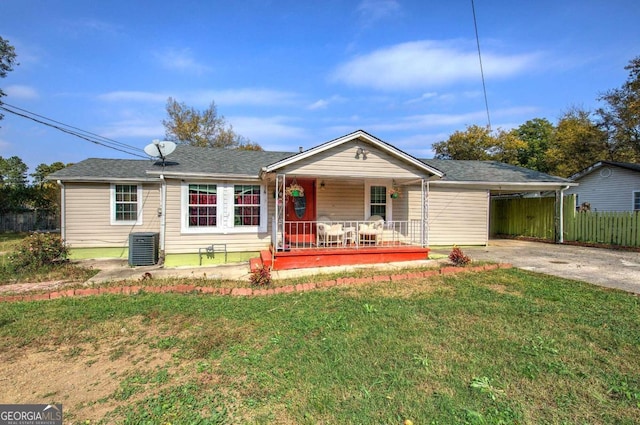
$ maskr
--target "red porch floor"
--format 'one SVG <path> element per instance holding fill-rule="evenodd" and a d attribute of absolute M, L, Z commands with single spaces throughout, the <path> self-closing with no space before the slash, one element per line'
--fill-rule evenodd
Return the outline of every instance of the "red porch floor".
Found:
<path fill-rule="evenodd" d="M 377 247 L 362 247 L 358 249 L 304 249 L 273 253 L 271 250 L 263 250 L 259 258 L 251 259 L 250 264 L 252 271 L 264 266 L 271 267 L 272 270 L 284 270 L 317 267 L 349 265 L 367 264 L 422 260 L 428 259 L 429 248 L 425 248 L 409 246 L 379 246 Z"/>

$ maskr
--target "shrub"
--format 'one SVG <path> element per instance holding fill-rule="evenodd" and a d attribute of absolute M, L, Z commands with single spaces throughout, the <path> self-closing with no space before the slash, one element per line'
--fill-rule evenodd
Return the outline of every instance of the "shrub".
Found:
<path fill-rule="evenodd" d="M 455 266 L 464 266 L 470 263 L 472 261 L 471 260 L 468 256 L 464 255 L 464 254 L 460 248 L 456 246 L 454 246 L 448 258 Z"/>
<path fill-rule="evenodd" d="M 12 267 L 16 270 L 24 268 L 32 270 L 46 265 L 52 264 L 65 258 L 68 252 L 67 248 L 59 235 L 48 233 L 34 233 L 29 236 L 20 242 L 14 252 L 9 255 L 9 261 Z"/>
<path fill-rule="evenodd" d="M 265 266 L 261 266 L 261 267 L 251 273 L 250 278 L 251 285 L 256 286 L 266 286 L 271 284 L 272 280 L 270 272 L 270 268 Z"/>

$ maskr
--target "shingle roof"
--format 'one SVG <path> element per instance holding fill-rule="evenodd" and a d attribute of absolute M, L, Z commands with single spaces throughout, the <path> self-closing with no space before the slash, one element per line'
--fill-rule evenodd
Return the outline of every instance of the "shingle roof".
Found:
<path fill-rule="evenodd" d="M 167 160 L 166 170 L 170 172 L 183 173 L 206 173 L 221 174 L 258 176 L 262 167 L 293 155 L 295 153 L 287 152 L 261 151 L 252 151 L 216 148 L 207 148 L 179 145 Z M 156 171 L 159 166 L 155 166 Z"/>
<path fill-rule="evenodd" d="M 633 171 L 640 172 L 640 164 L 608 161 L 599 161 L 584 169 L 576 173 L 568 178 L 573 181 L 578 180 L 605 165 L 609 165 L 624 168 Z"/>
<path fill-rule="evenodd" d="M 148 178 L 146 170 L 152 166 L 154 161 L 148 160 L 105 159 L 94 158 L 90 158 L 50 174 L 47 178 L 51 180 L 62 179 L 60 180 L 75 179 L 143 179 Z"/>
<path fill-rule="evenodd" d="M 567 182 L 570 180 L 528 169 L 494 161 L 449 160 L 433 159 L 422 159 L 423 162 L 441 171 L 445 174 L 442 180 L 449 181 L 482 182 L 494 182 L 498 183 L 507 182 L 513 183 L 540 182 Z"/>
<path fill-rule="evenodd" d="M 182 174 L 221 174 L 233 176 L 258 176 L 262 167 L 275 163 L 296 154 L 292 152 L 248 151 L 213 148 L 203 148 L 184 145 L 179 145 L 166 161 L 164 172 Z M 565 182 L 569 180 L 526 169 L 493 161 L 470 161 L 421 159 L 422 162 L 444 173 L 443 181 L 512 183 L 527 182 Z M 163 171 L 158 161 L 151 160 L 102 159 L 90 158 L 49 175 L 49 180 L 94 180 L 127 179 L 137 180 L 152 179 Z"/>
<path fill-rule="evenodd" d="M 176 149 L 167 159 L 164 171 L 178 173 L 245 175 L 257 177 L 262 167 L 295 154 L 288 152 L 246 151 L 216 148 L 203 148 L 184 145 L 179 145 Z M 163 170 L 160 162 L 153 160 L 138 160 L 89 158 L 52 174 L 47 177 L 52 180 L 61 179 L 89 180 L 118 179 L 141 179 L 153 177 L 154 173 L 161 173 Z"/>

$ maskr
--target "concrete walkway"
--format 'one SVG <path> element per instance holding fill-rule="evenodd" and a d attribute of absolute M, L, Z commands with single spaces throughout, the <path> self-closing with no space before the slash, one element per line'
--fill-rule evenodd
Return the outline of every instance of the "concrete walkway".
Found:
<path fill-rule="evenodd" d="M 81 266 L 100 269 L 100 272 L 88 280 L 86 284 L 128 280 L 142 280 L 148 272 L 152 278 L 158 279 L 169 278 L 192 278 L 226 280 L 243 280 L 248 281 L 250 277 L 249 263 L 245 262 L 205 267 L 185 267 L 165 268 L 161 266 L 146 266 L 130 267 L 126 260 L 85 260 L 76 262 Z M 301 277 L 312 275 L 369 270 L 373 268 L 377 270 L 391 271 L 411 267 L 437 266 L 439 260 L 424 260 L 422 261 L 412 261 L 376 264 L 308 268 L 300 269 L 275 271 L 271 273 L 273 279 L 283 279 Z"/>
<path fill-rule="evenodd" d="M 583 281 L 601 286 L 640 294 L 640 253 L 627 251 L 566 245 L 506 239 L 491 240 L 488 247 L 462 247 L 464 253 L 474 260 L 490 261 L 500 263 L 511 263 L 514 267 L 565 278 Z M 446 255 L 451 249 L 435 249 L 431 251 Z"/>

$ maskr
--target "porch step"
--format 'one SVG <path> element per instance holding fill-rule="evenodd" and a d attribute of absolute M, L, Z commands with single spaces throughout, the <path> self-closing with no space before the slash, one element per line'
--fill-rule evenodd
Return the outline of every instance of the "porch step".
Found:
<path fill-rule="evenodd" d="M 272 254 L 270 250 L 264 250 L 260 252 L 260 257 L 252 258 L 249 260 L 250 266 L 250 272 L 254 272 L 258 270 L 263 267 L 272 267 Z"/>

